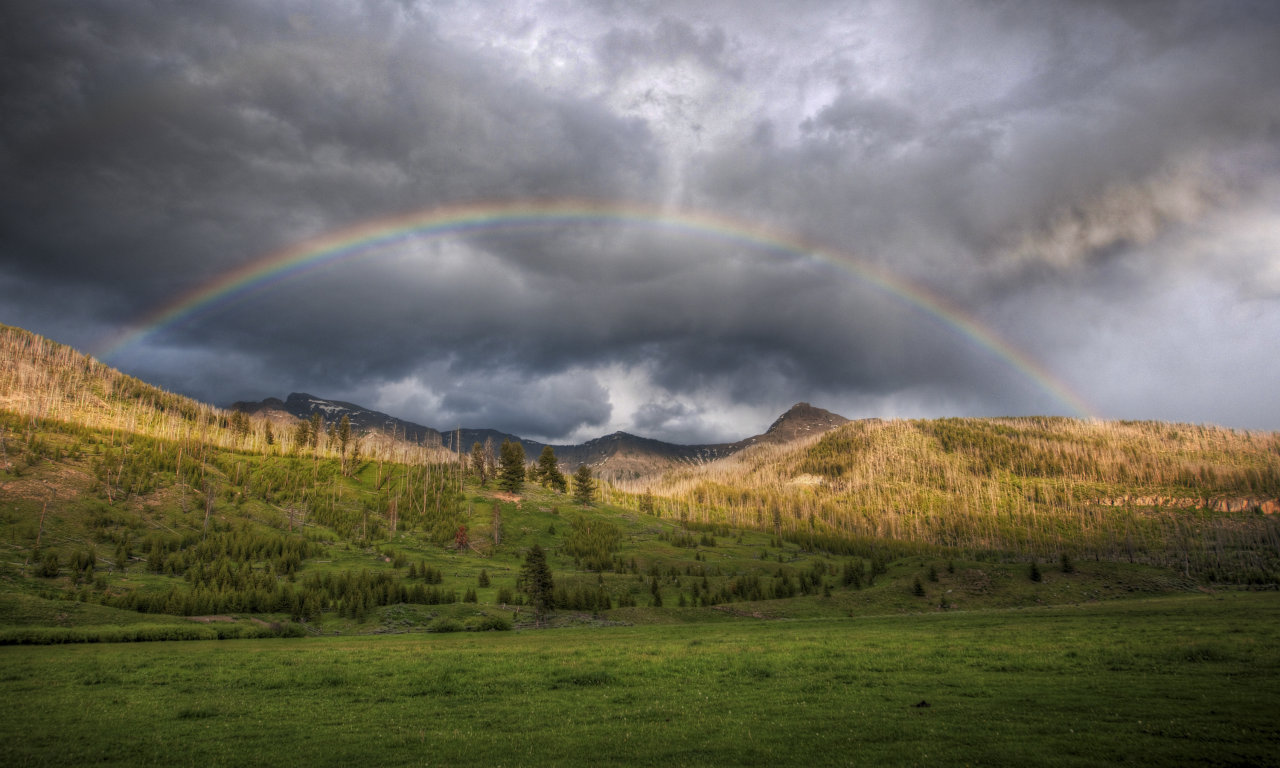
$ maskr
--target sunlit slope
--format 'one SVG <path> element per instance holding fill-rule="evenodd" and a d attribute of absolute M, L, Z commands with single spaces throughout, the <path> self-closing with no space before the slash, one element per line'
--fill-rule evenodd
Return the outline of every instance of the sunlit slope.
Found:
<path fill-rule="evenodd" d="M 788 539 L 839 549 L 837 542 L 884 539 L 924 546 L 1007 552 L 1020 557 L 1052 557 L 1065 550 L 1081 556 L 1164 564 L 1191 571 L 1276 570 L 1280 502 L 1280 435 L 1268 432 L 1244 432 L 1215 427 L 1153 422 L 1086 422 L 1062 417 L 851 422 L 816 440 L 754 450 L 707 466 L 670 473 L 657 481 L 629 486 L 638 506 L 646 489 L 652 489 L 659 511 L 692 520 L 775 530 Z"/>
<path fill-rule="evenodd" d="M 267 417 L 236 420 L 232 412 L 166 391 L 127 375 L 76 350 L 23 329 L 0 325 L 0 409 L 33 420 L 55 420 L 99 430 L 115 430 L 164 440 L 194 442 L 204 446 L 273 454 L 293 448 L 294 434 L 276 422 L 272 435 Z M 444 460 L 443 451 L 377 433 L 358 435 L 367 453 L 414 463 Z M 320 457 L 334 457 L 339 451 L 323 431 L 309 450 Z"/>

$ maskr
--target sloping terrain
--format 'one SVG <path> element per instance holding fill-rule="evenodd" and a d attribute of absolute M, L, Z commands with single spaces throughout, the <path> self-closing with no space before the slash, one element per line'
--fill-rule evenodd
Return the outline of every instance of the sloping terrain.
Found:
<path fill-rule="evenodd" d="M 815 547 L 838 541 L 910 541 L 924 545 L 1019 553 L 1024 558 L 1067 550 L 1093 557 L 1166 565 L 1188 571 L 1252 572 L 1254 579 L 1272 581 L 1280 566 L 1280 435 L 1196 425 L 1149 422 L 1090 422 L 1061 418 L 853 421 L 812 439 L 755 447 L 718 462 L 666 472 L 662 477 L 617 483 L 634 497 L 650 489 L 660 510 L 707 524 L 762 527 Z"/>

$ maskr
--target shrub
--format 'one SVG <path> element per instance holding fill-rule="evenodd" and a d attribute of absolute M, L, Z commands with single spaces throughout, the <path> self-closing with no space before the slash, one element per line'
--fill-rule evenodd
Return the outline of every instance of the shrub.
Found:
<path fill-rule="evenodd" d="M 478 631 L 508 631 L 512 629 L 512 625 L 509 620 L 501 616 L 492 615 L 483 617 L 478 623 L 476 627 Z"/>
<path fill-rule="evenodd" d="M 457 632 L 465 630 L 463 624 L 454 619 L 446 617 L 439 617 L 428 626 L 429 631 L 442 633 L 449 632 Z"/>
<path fill-rule="evenodd" d="M 1075 572 L 1074 564 L 1069 554 L 1065 551 L 1060 554 L 1060 565 L 1062 573 L 1066 574 L 1070 574 Z"/>
<path fill-rule="evenodd" d="M 912 591 L 913 596 L 924 597 L 926 594 L 924 587 L 918 576 L 914 580 Z"/>
<path fill-rule="evenodd" d="M 1029 577 L 1032 582 L 1042 582 L 1042 574 L 1037 563 L 1034 559 L 1031 563 L 1029 571 Z"/>
<path fill-rule="evenodd" d="M 927 573 L 927 579 L 931 582 L 937 582 L 939 579 L 939 575 L 936 569 L 936 567 L 931 564 Z"/>
<path fill-rule="evenodd" d="M 482 569 L 478 577 L 478 586 L 481 588 L 487 588 L 491 586 L 491 580 L 485 569 Z"/>
<path fill-rule="evenodd" d="M 45 557 L 39 570 L 40 575 L 47 578 L 54 578 L 58 576 L 59 568 L 59 560 L 56 553 L 50 553 Z"/>

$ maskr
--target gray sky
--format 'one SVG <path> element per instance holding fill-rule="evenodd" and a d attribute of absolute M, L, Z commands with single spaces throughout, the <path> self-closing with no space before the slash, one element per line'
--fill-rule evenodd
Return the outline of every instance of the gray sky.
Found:
<path fill-rule="evenodd" d="M 686 2 L 145 2 L 44 0 L 0 12 L 0 319 L 90 351 L 176 296 L 280 248 L 366 220 L 447 205 L 575 198 L 700 211 L 793 232 L 920 286 L 977 319 L 1108 418 L 1152 418 L 1280 429 L 1280 4 L 1272 2 Z M 576 441 L 620 429 L 675 442 L 727 441 L 758 432 L 798 400 L 854 417 L 1069 413 L 1069 407 L 1016 367 L 939 320 L 842 270 L 807 259 L 648 226 L 543 226 L 412 241 L 191 320 L 106 360 L 153 383 L 220 404 L 302 391 L 360 403 L 432 426 L 492 427 L 543 440 Z"/>

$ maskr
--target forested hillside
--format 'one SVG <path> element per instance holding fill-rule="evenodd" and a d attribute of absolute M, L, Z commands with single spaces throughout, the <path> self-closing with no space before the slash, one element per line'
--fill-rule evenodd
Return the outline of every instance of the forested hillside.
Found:
<path fill-rule="evenodd" d="M 97 430 L 106 430 L 201 446 L 267 453 L 296 452 L 322 457 L 338 457 L 341 448 L 328 428 L 337 424 L 317 422 L 319 429 L 274 431 L 269 418 L 241 415 L 171 393 L 120 372 L 72 348 L 16 327 L 0 325 L 0 409 L 36 421 L 52 420 Z M 357 443 L 365 440 L 365 454 L 414 463 L 447 461 L 444 451 L 380 433 L 356 434 Z"/>
<path fill-rule="evenodd" d="M 649 489 L 658 509 L 693 522 L 750 526 L 821 547 L 866 549 L 878 541 L 912 552 L 951 549 L 1008 553 L 1016 557 L 1053 557 L 1064 551 L 1083 557 L 1153 563 L 1212 574 L 1245 570 L 1275 572 L 1280 529 L 1280 435 L 1195 425 L 1152 422 L 1092 422 L 1061 418 L 1007 418 L 851 422 L 817 439 L 781 446 L 763 446 L 714 464 L 670 473 L 656 481 L 622 484 L 638 507 Z"/>

